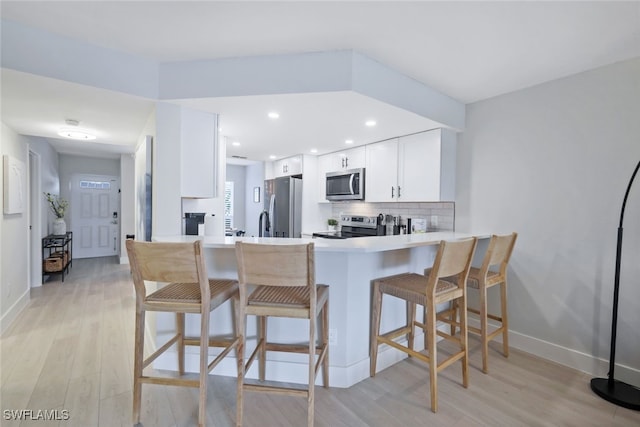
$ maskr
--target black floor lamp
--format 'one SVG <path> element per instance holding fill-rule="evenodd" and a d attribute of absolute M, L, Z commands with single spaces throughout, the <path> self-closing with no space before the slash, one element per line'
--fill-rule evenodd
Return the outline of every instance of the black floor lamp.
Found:
<path fill-rule="evenodd" d="M 622 248 L 623 224 L 624 213 L 628 196 L 633 182 L 640 167 L 640 162 L 639 162 L 632 175 L 625 194 L 622 206 L 617 236 L 617 246 L 614 291 L 611 342 L 608 378 L 593 378 L 591 381 L 591 387 L 594 392 L 602 398 L 617 405 L 631 409 L 640 410 L 640 389 L 634 386 L 625 383 L 614 378 L 618 304 L 620 273 L 620 269 Z"/>

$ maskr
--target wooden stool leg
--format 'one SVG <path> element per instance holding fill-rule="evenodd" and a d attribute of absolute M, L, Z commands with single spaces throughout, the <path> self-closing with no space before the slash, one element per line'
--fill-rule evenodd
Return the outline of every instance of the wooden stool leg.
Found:
<path fill-rule="evenodd" d="M 450 325 L 450 334 L 451 336 L 455 336 L 456 332 L 456 327 L 454 323 L 457 320 L 458 316 L 458 309 L 459 309 L 457 300 L 452 300 L 451 303 L 450 312 L 450 316 L 449 318 L 451 322 Z"/>
<path fill-rule="evenodd" d="M 236 348 L 237 378 L 236 415 L 236 427 L 242 427 L 243 403 L 243 398 L 244 368 L 244 363 L 245 327 L 245 322 L 244 315 L 241 309 L 239 297 L 233 299 L 233 307 L 235 316 L 236 330 L 236 337 L 240 338 L 239 342 Z"/>
<path fill-rule="evenodd" d="M 259 381 L 265 381 L 266 375 L 266 353 L 267 331 L 267 318 L 264 316 L 258 316 L 258 343 L 259 349 L 258 353 L 259 375 Z"/>
<path fill-rule="evenodd" d="M 135 331 L 134 358 L 134 370 L 133 374 L 134 378 L 133 391 L 133 403 L 132 420 L 134 425 L 140 424 L 141 392 L 142 383 L 140 381 L 143 372 L 144 350 L 145 315 L 145 312 L 141 310 L 136 310 Z"/>
<path fill-rule="evenodd" d="M 376 368 L 378 348 L 378 343 L 377 338 L 379 334 L 381 314 L 382 297 L 382 293 L 377 282 L 374 282 L 372 300 L 372 322 L 370 336 L 370 376 L 374 377 L 376 372 Z"/>
<path fill-rule="evenodd" d="M 505 357 L 509 356 L 508 326 L 508 315 L 507 292 L 507 285 L 506 280 L 500 284 L 501 298 L 501 316 L 502 320 L 501 322 L 503 330 L 502 332 L 503 338 L 503 353 Z"/>
<path fill-rule="evenodd" d="M 328 348 L 329 344 L 329 304 L 328 298 L 321 311 L 322 321 L 322 346 Z M 323 362 L 323 386 L 328 389 L 329 386 L 329 352 L 327 348 Z"/>
<path fill-rule="evenodd" d="M 460 340 L 461 348 L 464 353 L 462 360 L 462 366 L 463 386 L 467 389 L 469 383 L 468 376 L 468 325 L 467 302 L 467 295 L 465 290 L 461 299 L 462 301 L 462 307 L 460 307 L 460 303 L 458 299 L 456 303 L 460 309 Z"/>
<path fill-rule="evenodd" d="M 414 325 L 416 308 L 416 304 L 412 302 L 407 301 L 406 303 L 407 321 L 407 325 L 410 329 L 408 335 L 408 348 L 414 351 Z M 410 354 L 409 357 L 413 357 Z"/>
<path fill-rule="evenodd" d="M 308 366 L 308 427 L 312 427 L 314 424 L 314 406 L 315 384 L 315 370 L 316 336 L 316 316 L 312 314 L 309 323 L 309 327 Z"/>
<path fill-rule="evenodd" d="M 206 423 L 207 382 L 208 378 L 208 355 L 209 333 L 209 318 L 210 314 L 209 307 L 203 304 L 201 316 L 200 347 L 200 358 L 199 393 L 199 409 L 198 422 L 200 427 L 204 427 Z"/>
<path fill-rule="evenodd" d="M 487 292 L 486 287 L 481 286 L 479 290 L 480 304 L 480 314 L 479 312 L 481 327 L 480 325 L 481 333 L 482 357 L 483 373 L 488 373 L 488 328 L 487 305 Z"/>
<path fill-rule="evenodd" d="M 185 371 L 184 367 L 185 365 L 184 357 L 185 351 L 184 339 L 185 335 L 185 313 L 176 313 L 176 325 L 177 333 L 179 336 L 177 343 L 178 359 L 178 370 L 180 375 L 184 375 Z"/>
<path fill-rule="evenodd" d="M 426 340 L 429 357 L 430 389 L 431 410 L 435 413 L 437 412 L 437 407 L 438 403 L 437 398 L 437 343 L 436 339 L 437 337 L 435 327 L 436 329 L 436 313 L 434 304 L 430 304 L 429 308 L 425 307 L 426 328 L 427 342 Z"/>

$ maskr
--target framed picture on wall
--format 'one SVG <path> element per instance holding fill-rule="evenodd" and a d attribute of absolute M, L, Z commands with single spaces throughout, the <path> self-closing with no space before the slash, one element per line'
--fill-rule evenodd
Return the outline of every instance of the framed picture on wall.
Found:
<path fill-rule="evenodd" d="M 26 207 L 26 193 L 25 189 L 26 183 L 26 174 L 25 163 L 9 155 L 3 155 L 3 177 L 4 181 L 3 196 L 3 212 L 6 214 L 18 214 L 23 212 Z"/>

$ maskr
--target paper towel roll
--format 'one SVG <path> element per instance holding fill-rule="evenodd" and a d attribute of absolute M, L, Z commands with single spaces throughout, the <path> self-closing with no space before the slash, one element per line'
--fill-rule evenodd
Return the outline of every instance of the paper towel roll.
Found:
<path fill-rule="evenodd" d="M 205 216 L 204 221 L 204 235 L 207 236 L 211 236 L 215 235 L 215 219 L 214 215 L 208 215 L 210 216 Z"/>

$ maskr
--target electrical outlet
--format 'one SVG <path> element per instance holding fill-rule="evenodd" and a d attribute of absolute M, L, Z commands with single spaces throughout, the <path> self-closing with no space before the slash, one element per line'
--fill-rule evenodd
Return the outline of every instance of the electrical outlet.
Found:
<path fill-rule="evenodd" d="M 333 346 L 337 345 L 338 337 L 338 333 L 336 329 L 329 329 L 329 345 Z"/>

